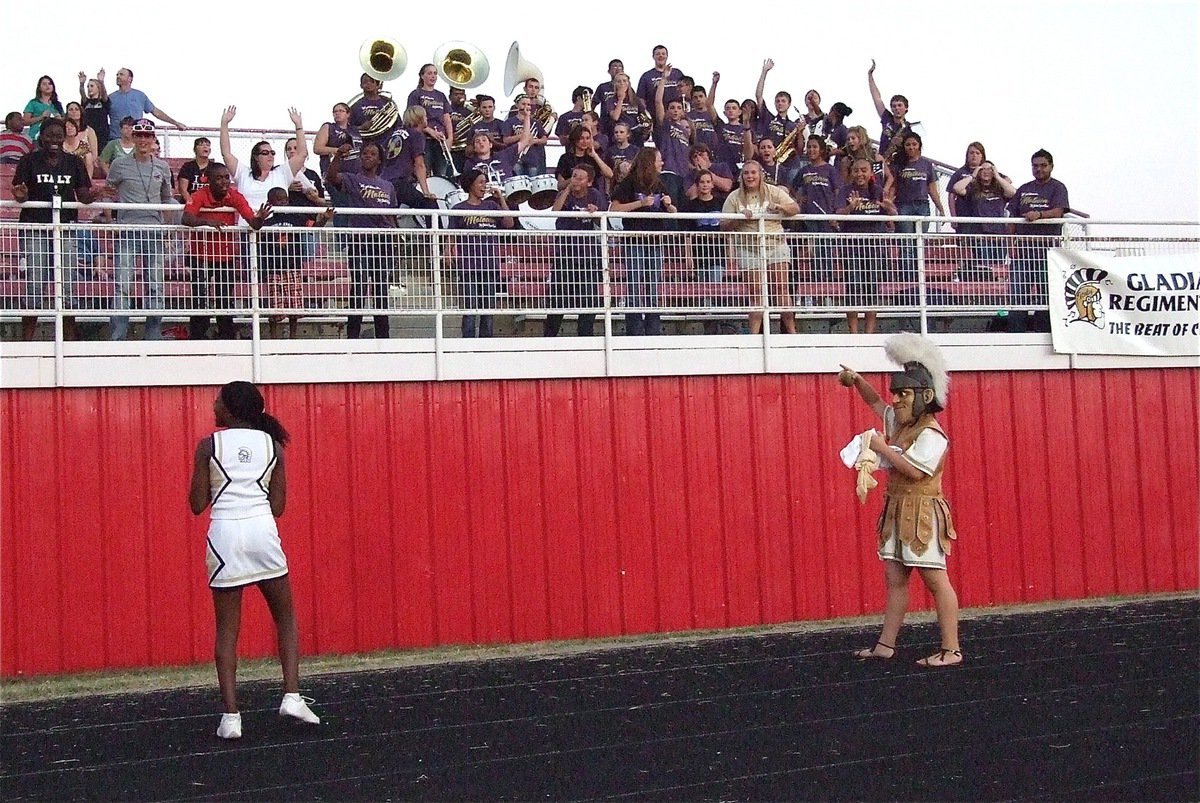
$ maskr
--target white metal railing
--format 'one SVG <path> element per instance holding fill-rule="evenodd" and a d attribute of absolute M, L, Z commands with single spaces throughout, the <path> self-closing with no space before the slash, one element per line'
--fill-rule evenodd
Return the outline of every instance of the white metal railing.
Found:
<path fill-rule="evenodd" d="M 142 333 L 156 337 L 164 315 L 172 337 L 202 337 L 216 324 L 218 338 L 234 337 L 235 319 L 250 320 L 249 337 L 280 336 L 298 320 L 327 321 L 353 335 L 373 328 L 361 318 L 374 318 L 374 334 L 388 335 L 392 319 L 432 319 L 429 332 L 405 331 L 406 336 L 491 335 L 497 316 L 544 317 L 544 333 L 556 334 L 563 315 L 575 316 L 580 332 L 612 337 L 623 318 L 626 332 L 658 334 L 663 314 L 696 319 L 718 332 L 753 316 L 800 318 L 880 315 L 913 317 L 926 332 L 932 317 L 1046 309 L 1044 251 L 1060 244 L 1125 253 L 1197 252 L 1197 223 L 1049 222 L 1045 237 L 954 233 L 950 225 L 979 224 L 982 219 L 892 218 L 925 221 L 914 234 L 791 231 L 770 235 L 767 217 L 752 222 L 746 232 L 709 233 L 690 230 L 695 221 L 717 218 L 746 223 L 743 218 L 707 215 L 535 213 L 540 225 L 526 229 L 535 216 L 527 213 L 510 229 L 460 229 L 458 223 L 516 216 L 506 213 L 400 210 L 407 228 L 267 226 L 262 231 L 109 224 L 40 224 L 0 223 L 0 314 L 8 319 L 53 319 L 56 343 L 68 338 L 73 319 L 109 320 L 111 332 L 123 337 L 127 319 L 143 322 Z M 622 230 L 622 220 L 659 218 L 669 230 L 650 232 Z M 794 223 L 863 222 L 860 216 L 797 216 Z M 591 227 L 579 230 L 549 230 L 552 222 Z M 396 211 L 353 210 L 354 214 L 396 216 Z M 1138 234 L 1145 225 L 1179 234 Z M 319 211 L 277 208 L 277 216 Z M 170 219 L 179 207 L 162 205 L 159 209 Z M 91 209 L 123 209 L 121 204 L 94 204 Z M 1104 226 L 1105 236 L 1088 233 Z"/>

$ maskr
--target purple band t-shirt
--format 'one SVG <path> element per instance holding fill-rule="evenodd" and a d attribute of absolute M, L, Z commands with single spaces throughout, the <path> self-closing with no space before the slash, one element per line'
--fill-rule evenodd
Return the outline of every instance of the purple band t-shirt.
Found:
<path fill-rule="evenodd" d="M 361 174 L 341 175 L 342 187 L 348 197 L 348 206 L 354 208 L 381 209 L 398 207 L 398 198 L 391 182 L 377 176 L 372 177 Z M 386 216 L 349 215 L 347 219 L 347 226 L 359 228 L 389 228 L 393 225 Z"/>
<path fill-rule="evenodd" d="M 836 208 L 840 209 L 846 207 L 851 198 L 856 196 L 862 199 L 863 203 L 857 210 L 850 210 L 847 214 L 864 216 L 870 218 L 877 218 L 885 213 L 880 203 L 882 199 L 882 188 L 877 184 L 871 181 L 866 190 L 860 190 L 850 185 L 843 186 L 837 195 Z M 841 221 L 839 225 L 840 229 L 843 233 L 879 233 L 885 231 L 885 223 L 882 219 L 856 221 Z"/>
<path fill-rule="evenodd" d="M 933 163 L 925 157 L 921 157 L 913 161 L 900 165 L 895 180 L 895 201 L 898 205 L 903 204 L 918 203 L 929 200 L 929 183 L 936 181 L 936 172 Z"/>
<path fill-rule="evenodd" d="M 451 133 L 443 123 L 443 116 L 449 114 L 450 104 L 445 94 L 438 90 L 429 90 L 418 88 L 410 92 L 407 101 L 407 107 L 420 106 L 426 110 L 428 126 L 447 135 Z"/>
<path fill-rule="evenodd" d="M 822 165 L 808 164 L 798 172 L 794 186 L 797 194 L 804 199 L 800 210 L 802 214 L 834 214 L 838 194 L 842 183 L 840 171 L 827 163 Z"/>

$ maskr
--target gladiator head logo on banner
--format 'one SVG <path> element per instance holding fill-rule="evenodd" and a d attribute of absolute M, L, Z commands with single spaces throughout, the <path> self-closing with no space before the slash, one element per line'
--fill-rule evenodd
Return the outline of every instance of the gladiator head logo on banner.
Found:
<path fill-rule="evenodd" d="M 1082 268 L 1074 271 L 1065 282 L 1064 293 L 1068 314 L 1065 320 L 1068 324 L 1079 322 L 1089 323 L 1099 329 L 1103 329 L 1103 285 L 1107 284 L 1108 271 L 1092 268 Z"/>

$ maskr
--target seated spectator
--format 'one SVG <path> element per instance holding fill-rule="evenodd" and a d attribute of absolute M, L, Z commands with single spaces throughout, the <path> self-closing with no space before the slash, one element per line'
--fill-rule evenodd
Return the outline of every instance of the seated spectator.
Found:
<path fill-rule="evenodd" d="M 120 121 L 127 117 L 137 119 L 152 115 L 161 121 L 171 124 L 181 131 L 187 127 L 153 104 L 143 91 L 132 88 L 133 71 L 126 67 L 118 70 L 116 77 L 117 91 L 109 95 L 110 105 L 110 135 L 113 139 L 120 134 L 119 127 Z"/>
<path fill-rule="evenodd" d="M 866 334 L 873 334 L 876 328 L 876 312 L 869 308 L 877 304 L 877 289 L 885 274 L 887 245 L 883 238 L 852 237 L 842 240 L 841 253 L 849 305 L 868 307 L 864 314 Z M 839 191 L 835 215 L 866 215 L 863 221 L 841 221 L 838 226 L 844 235 L 881 234 L 887 231 L 887 224 L 879 216 L 896 214 L 896 207 L 885 195 L 879 183 L 874 180 L 871 161 L 859 157 L 850 167 L 850 181 Z M 851 309 L 847 314 L 848 331 L 853 334 L 859 331 L 859 312 Z"/>
<path fill-rule="evenodd" d="M 80 84 L 79 89 L 83 115 L 89 128 L 94 132 L 98 151 L 102 152 L 111 138 L 111 126 L 110 115 L 111 105 L 104 82 L 106 71 L 102 68 L 94 79 L 88 79 L 85 72 L 81 71 L 79 75 Z"/>
<path fill-rule="evenodd" d="M 895 201 L 899 215 L 916 216 L 929 216 L 931 199 L 939 214 L 944 216 L 945 212 L 939 188 L 936 168 L 933 163 L 922 155 L 923 145 L 920 135 L 910 131 L 902 137 L 902 150 L 898 151 L 893 163 L 896 186 Z M 914 237 L 903 237 L 899 243 L 901 281 L 917 281 L 917 243 Z M 896 233 L 913 234 L 918 232 L 920 223 L 913 221 L 902 221 L 895 224 Z"/>
<path fill-rule="evenodd" d="M 239 215 L 252 229 L 259 230 L 270 211 L 269 205 L 263 204 L 255 213 L 242 194 L 233 187 L 229 170 L 223 165 L 215 163 L 208 168 L 208 184 L 197 188 L 190 196 L 182 215 L 182 225 L 194 228 L 210 227 L 219 233 L 194 232 L 188 239 L 188 248 L 192 290 L 192 305 L 198 309 L 230 310 L 233 306 L 233 290 L 238 272 L 239 234 L 222 232 L 224 228 L 236 225 Z M 233 316 L 227 313 L 216 316 L 218 338 L 224 340 L 236 339 Z M 190 339 L 205 340 L 211 318 L 207 315 L 192 317 L 189 323 Z M 227 206 L 235 211 L 216 211 Z"/>
<path fill-rule="evenodd" d="M 330 208 L 319 214 L 309 215 L 281 214 L 280 210 L 291 204 L 293 192 L 274 186 L 268 193 L 269 214 L 262 222 L 258 238 L 258 270 L 264 292 L 262 298 L 263 305 L 270 309 L 302 309 L 304 305 L 304 290 L 303 264 L 313 257 L 314 234 L 304 229 L 326 226 L 333 218 L 334 210 Z M 289 340 L 298 338 L 299 315 L 270 314 L 268 321 L 268 337 L 278 339 L 281 335 L 281 324 L 287 319 Z M 304 195 L 300 193 L 305 205 L 310 205 Z"/>
<path fill-rule="evenodd" d="M 100 163 L 103 173 L 107 174 L 113 161 L 117 158 L 132 155 L 134 148 L 134 142 L 132 134 L 135 119 L 130 117 L 125 117 L 120 122 L 120 131 L 118 137 L 110 140 L 100 155 Z"/>
<path fill-rule="evenodd" d="M 18 163 L 12 178 L 12 199 L 20 203 L 28 201 L 50 202 L 56 197 L 66 201 L 92 202 L 94 196 L 91 179 L 78 156 L 63 152 L 62 143 L 65 137 L 65 129 L 61 120 L 51 118 L 44 122 L 40 130 L 39 148 L 26 154 Z M 19 222 L 43 225 L 20 230 L 19 234 L 22 252 L 26 261 L 26 291 L 24 306 L 28 309 L 43 309 L 48 295 L 53 296 L 54 270 L 55 230 L 48 225 L 53 222 L 53 210 L 49 208 L 26 208 L 20 210 Z M 60 252 L 65 256 L 63 276 L 63 298 L 68 309 L 73 305 L 73 284 L 71 277 L 73 241 L 65 237 L 60 242 Z M 28 342 L 33 339 L 37 324 L 37 316 L 22 317 L 22 338 Z M 73 317 L 64 317 L 64 333 L 67 339 L 76 339 L 77 334 Z M 77 209 L 62 208 L 60 215 L 62 223 L 75 223 L 78 219 Z"/>
<path fill-rule="evenodd" d="M 864 159 L 871 165 L 873 177 L 885 195 L 890 198 L 894 196 L 894 181 L 891 169 L 882 155 L 878 153 L 871 143 L 869 136 L 865 128 L 861 126 L 852 126 L 847 131 L 847 142 L 845 156 L 838 160 L 837 166 L 842 176 L 842 181 L 844 185 L 849 183 L 850 169 L 855 160 Z"/>
<path fill-rule="evenodd" d="M 223 165 L 219 162 L 211 160 L 211 140 L 206 137 L 197 137 L 193 143 L 194 158 L 183 164 L 176 180 L 176 191 L 186 206 L 191 196 L 201 188 L 209 185 L 209 173 L 212 168 Z"/>
<path fill-rule="evenodd" d="M 39 78 L 35 91 L 35 95 L 26 105 L 24 109 L 24 123 L 30 129 L 29 134 L 32 140 L 38 141 L 41 125 L 44 120 L 55 117 L 60 118 L 64 116 L 64 108 L 58 98 L 54 81 L 50 76 L 44 75 Z"/>
<path fill-rule="evenodd" d="M 77 135 L 85 140 L 90 158 L 89 170 L 93 169 L 97 163 L 99 158 L 98 141 L 95 132 L 89 127 L 79 103 L 72 101 L 67 104 L 64 119 L 74 124 Z M 70 137 L 70 131 L 67 136 Z"/>
<path fill-rule="evenodd" d="M 126 311 L 132 307 L 134 280 L 134 262 L 140 261 L 146 288 L 147 309 L 159 311 L 165 308 L 165 283 L 164 264 L 167 240 L 165 232 L 159 227 L 164 223 L 163 211 L 155 209 L 135 208 L 118 210 L 116 222 L 123 225 L 117 236 L 113 310 Z M 169 164 L 155 156 L 155 126 L 151 120 L 143 118 L 134 124 L 132 132 L 135 144 L 133 154 L 115 159 L 107 176 L 108 187 L 115 192 L 118 203 L 134 205 L 174 204 L 174 192 Z M 112 330 L 109 337 L 113 340 L 124 340 L 128 334 L 129 316 L 118 314 L 111 318 Z M 146 318 L 144 338 L 148 340 L 161 339 L 161 314 L 152 314 Z"/>
<path fill-rule="evenodd" d="M 448 241 L 450 261 L 455 267 L 459 283 L 459 296 L 465 312 L 462 316 L 461 333 L 464 338 L 494 337 L 494 316 L 471 311 L 495 308 L 497 291 L 501 288 L 500 238 L 496 233 L 501 228 L 510 229 L 514 227 L 514 219 L 510 216 L 472 215 L 450 216 L 449 228 L 453 231 L 463 231 L 471 234 L 450 237 Z M 462 211 L 507 211 L 508 206 L 500 188 L 489 182 L 487 174 L 479 170 L 470 170 L 460 178 L 460 185 L 467 193 L 467 199 L 452 208 Z M 487 137 L 487 132 L 477 132 L 481 138 Z"/>
<path fill-rule="evenodd" d="M 913 130 L 907 119 L 909 104 L 907 97 L 898 94 L 891 97 L 887 106 L 884 105 L 881 94 L 874 79 L 875 61 L 872 60 L 868 73 L 869 89 L 882 126 L 879 141 L 879 152 L 889 161 L 901 150 L 904 136 Z"/>
<path fill-rule="evenodd" d="M 1008 201 L 1016 194 L 1016 189 L 1008 178 L 998 172 L 991 161 L 983 161 L 951 187 L 952 195 L 960 200 L 957 214 L 964 217 L 997 218 L 1005 217 Z M 1006 235 L 1006 223 L 965 223 L 959 225 L 958 230 L 960 234 L 989 236 L 967 238 L 966 247 L 970 254 L 971 269 L 958 277 L 966 280 L 990 281 L 994 279 L 993 267 L 1004 264 L 1007 249 L 1005 239 L 998 235 Z"/>
<path fill-rule="evenodd" d="M 598 237 L 557 237 L 550 285 L 551 305 L 556 308 L 594 309 L 604 305 L 598 289 L 603 281 L 601 246 Z M 608 209 L 609 201 L 604 194 L 592 185 L 596 174 L 593 165 L 581 160 L 572 167 L 568 181 L 562 185 L 553 205 L 553 211 L 597 213 Z M 600 224 L 599 218 L 558 218 L 555 224 L 556 231 L 596 231 Z M 583 337 L 593 336 L 596 316 L 595 312 L 579 312 L 576 335 Z M 558 336 L 564 316 L 560 312 L 546 316 L 543 329 L 544 337 Z"/>
<path fill-rule="evenodd" d="M 252 208 L 258 208 L 267 202 L 267 194 L 272 187 L 288 188 L 295 179 L 304 184 L 308 181 L 303 172 L 308 152 L 301 114 L 294 108 L 289 109 L 289 115 L 297 136 L 298 146 L 293 156 L 279 164 L 275 163 L 276 152 L 268 141 L 259 141 L 252 147 L 249 165 L 244 165 L 233 155 L 229 135 L 229 125 L 236 115 L 236 106 L 230 106 L 225 109 L 220 122 L 220 150 L 225 164 L 231 172 L 234 185 Z"/>
<path fill-rule="evenodd" d="M 708 173 L 714 185 L 714 191 L 723 198 L 734 189 L 735 180 L 732 171 L 723 163 L 713 163 L 712 152 L 708 145 L 702 143 L 698 143 L 691 146 L 689 150 L 689 159 L 690 169 L 684 179 L 685 190 L 684 194 L 686 198 L 691 199 L 698 197 L 698 181 L 701 174 Z"/>
<path fill-rule="evenodd" d="M 820 134 L 812 134 L 806 140 L 806 156 L 808 164 L 801 168 L 792 190 L 803 215 L 832 215 L 837 197 L 842 184 L 840 173 L 828 161 L 828 143 Z M 804 220 L 803 229 L 812 235 L 810 252 L 811 280 L 818 282 L 831 282 L 834 278 L 833 243 L 832 236 L 836 229 L 835 223 L 827 220 Z"/>
<path fill-rule="evenodd" d="M 721 235 L 720 218 L 715 216 L 723 211 L 725 196 L 716 194 L 715 176 L 709 170 L 700 170 L 695 179 L 694 189 L 695 193 L 686 200 L 680 211 L 684 213 L 708 213 L 714 216 L 680 221 L 684 230 L 690 232 L 685 243 L 685 259 L 696 281 L 702 283 L 719 283 L 724 280 L 726 267 L 731 261 L 729 252 L 732 247 L 727 238 Z M 704 325 L 704 334 L 716 334 L 720 332 L 717 320 L 705 320 Z M 712 306 L 720 302 L 718 298 L 705 297 L 704 306 Z"/>
<path fill-rule="evenodd" d="M 772 304 L 781 308 L 781 324 L 785 333 L 796 333 L 795 312 L 789 309 L 792 304 L 789 283 L 791 253 L 784 237 L 781 221 L 773 219 L 762 221 L 763 216 L 790 216 L 798 213 L 799 207 L 784 188 L 767 183 L 764 179 L 762 166 L 752 159 L 743 167 L 739 187 L 728 196 L 722 210 L 725 214 L 742 215 L 743 220 L 722 220 L 721 230 L 739 232 L 735 247 L 736 258 L 742 273 L 757 288 L 768 286 L 769 298 L 762 298 L 760 293 L 754 293 L 763 305 Z M 749 312 L 750 334 L 761 334 L 764 324 L 764 312 Z M 765 233 L 765 242 L 758 236 L 761 220 Z"/>
<path fill-rule="evenodd" d="M 5 129 L 0 135 L 0 164 L 17 164 L 23 156 L 33 150 L 33 145 L 31 141 L 24 133 L 24 116 L 21 112 L 13 111 L 7 114 L 5 118 Z"/>
<path fill-rule="evenodd" d="M 986 150 L 980 142 L 973 142 L 968 145 L 966 150 L 964 164 L 953 173 L 947 182 L 948 193 L 948 208 L 952 217 L 967 216 L 969 212 L 965 213 L 960 210 L 958 204 L 960 196 L 954 191 L 954 187 L 965 177 L 973 176 L 976 170 L 986 158 Z M 956 226 L 956 230 L 961 231 L 961 227 Z"/>

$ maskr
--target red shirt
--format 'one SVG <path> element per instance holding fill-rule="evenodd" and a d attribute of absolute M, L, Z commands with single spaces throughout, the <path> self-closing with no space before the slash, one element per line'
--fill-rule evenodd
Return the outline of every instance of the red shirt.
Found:
<path fill-rule="evenodd" d="M 205 220 L 232 227 L 236 225 L 238 213 L 248 222 L 254 219 L 255 214 L 242 194 L 235 188 L 229 187 L 224 197 L 219 201 L 214 198 L 210 186 L 204 186 L 193 193 L 185 207 L 185 212 Z M 200 229 L 191 233 L 189 240 L 191 254 L 195 257 L 218 261 L 231 261 L 235 254 L 235 239 L 239 235 L 206 229 Z M 222 207 L 230 207 L 237 211 L 215 211 Z"/>

